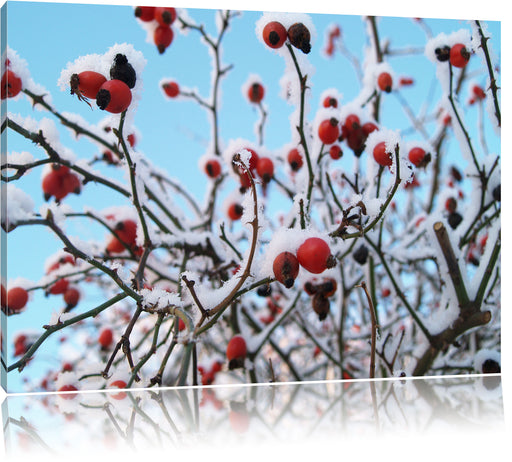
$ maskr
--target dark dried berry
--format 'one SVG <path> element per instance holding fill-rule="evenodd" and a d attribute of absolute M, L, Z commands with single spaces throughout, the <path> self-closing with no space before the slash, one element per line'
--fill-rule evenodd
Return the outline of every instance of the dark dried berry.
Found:
<path fill-rule="evenodd" d="M 304 289 L 308 295 L 314 295 L 316 292 L 317 294 L 317 286 L 310 281 L 307 281 L 304 285 Z"/>
<path fill-rule="evenodd" d="M 110 75 L 111 79 L 115 79 L 120 80 L 127 84 L 130 89 L 134 88 L 136 81 L 136 73 L 132 65 L 128 61 L 127 57 L 123 54 L 118 53 L 114 59 L 114 63 L 110 70 Z"/>
<path fill-rule="evenodd" d="M 482 371 L 484 374 L 491 373 L 501 373 L 501 369 L 500 364 L 496 361 L 492 359 L 487 359 L 482 365 Z"/>
<path fill-rule="evenodd" d="M 318 316 L 319 320 L 322 321 L 326 318 L 329 312 L 330 307 L 330 303 L 328 299 L 321 293 L 316 293 L 312 299 L 312 305 L 313 309 Z"/>
<path fill-rule="evenodd" d="M 258 287 L 257 291 L 257 295 L 263 297 L 267 297 L 271 295 L 272 291 L 271 287 L 269 284 L 265 284 L 265 285 Z"/>
<path fill-rule="evenodd" d="M 492 194 L 495 201 L 501 202 L 501 184 L 500 184 L 493 189 Z"/>
<path fill-rule="evenodd" d="M 435 49 L 435 52 L 437 60 L 441 62 L 445 62 L 449 60 L 450 58 L 450 51 L 451 49 L 448 45 L 441 47 Z"/>
<path fill-rule="evenodd" d="M 458 182 L 460 182 L 462 179 L 462 175 L 458 169 L 454 166 L 452 166 L 450 170 L 450 173 L 453 178 L 454 179 Z"/>
<path fill-rule="evenodd" d="M 288 30 L 288 37 L 291 44 L 302 51 L 306 54 L 311 51 L 311 46 L 310 41 L 311 39 L 310 32 L 306 26 L 302 23 L 294 23 Z"/>
<path fill-rule="evenodd" d="M 369 253 L 368 248 L 363 244 L 353 253 L 353 257 L 355 261 L 361 265 L 363 265 L 366 263 Z"/>
<path fill-rule="evenodd" d="M 452 229 L 456 229 L 462 221 L 463 219 L 461 215 L 457 212 L 452 212 L 454 213 L 450 213 L 448 217 L 448 222 L 450 226 Z"/>

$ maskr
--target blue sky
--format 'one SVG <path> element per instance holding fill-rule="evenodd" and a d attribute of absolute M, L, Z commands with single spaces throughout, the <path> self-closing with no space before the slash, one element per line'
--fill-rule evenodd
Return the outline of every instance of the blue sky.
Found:
<path fill-rule="evenodd" d="M 201 201 L 206 181 L 203 173 L 198 171 L 196 159 L 204 154 L 210 131 L 209 122 L 203 110 L 191 102 L 165 101 L 157 83 L 164 77 L 171 77 L 189 87 L 196 87 L 201 94 L 208 95 L 210 80 L 210 57 L 192 30 L 187 36 L 176 34 L 174 42 L 163 55 L 159 55 L 154 45 L 146 41 L 146 33 L 135 20 L 132 7 L 75 4 L 8 2 L 8 45 L 27 61 L 33 79 L 45 87 L 52 95 L 54 106 L 62 112 L 77 112 L 94 124 L 104 116 L 97 108 L 93 111 L 56 86 L 61 70 L 80 56 L 93 53 L 104 54 L 113 44 L 127 42 L 143 53 L 148 62 L 143 74 L 144 91 L 134 123 L 142 135 L 137 147 L 158 164 L 176 176 Z M 271 108 L 267 124 L 265 145 L 269 150 L 278 149 L 290 140 L 288 116 L 292 109 L 279 96 L 279 80 L 284 68 L 283 60 L 263 46 L 254 34 L 254 25 L 261 12 L 245 12 L 242 16 L 233 20 L 232 27 L 226 39 L 223 57 L 224 64 L 236 64 L 222 84 L 221 136 L 226 143 L 233 138 L 244 138 L 255 142 L 254 127 L 259 115 L 239 90 L 250 74 L 259 74 L 266 87 L 265 103 Z M 317 46 L 308 57 L 317 70 L 312 79 L 312 109 L 317 108 L 320 95 L 324 88 L 337 87 L 344 95 L 344 101 L 350 102 L 360 90 L 355 74 L 347 60 L 339 56 L 330 62 L 317 50 L 324 45 L 324 29 L 332 23 L 341 23 L 348 48 L 359 55 L 364 45 L 364 25 L 360 16 L 337 16 L 329 14 L 313 14 L 313 19 L 318 33 Z M 28 228 L 16 230 L 8 236 L 8 279 L 20 276 L 36 281 L 43 275 L 43 263 L 50 249 L 59 250 L 59 242 L 44 230 Z M 384 17 L 379 24 L 381 37 L 392 36 L 392 44 L 424 46 L 425 34 L 411 19 Z M 59 308 L 54 299 L 48 300 L 37 293 L 27 313 L 9 319 L 9 336 L 26 323 L 28 313 L 32 313 L 30 322 L 37 326 L 47 321 L 50 310 Z M 420 56 L 413 60 L 415 74 L 422 65 L 426 79 L 404 93 L 414 103 L 421 104 L 434 72 L 433 65 Z M 69 204 L 81 208 L 85 196 L 88 205 L 104 208 L 105 201 L 102 191 L 91 186 L 86 195 L 69 197 Z M 390 129 L 407 128 L 407 122 L 397 109 L 396 101 L 389 97 L 382 120 L 392 120 Z M 33 172 L 18 184 L 34 196 L 37 210 L 42 203 L 39 172 Z M 443 32 L 448 33 L 468 26 L 460 20 L 426 20 L 434 35 Z M 28 150 L 40 158 L 42 153 L 13 133 L 9 133 L 8 151 Z M 91 147 L 86 143 L 75 143 L 63 130 L 62 141 L 74 148 L 79 156 L 91 157 Z M 189 15 L 210 30 L 214 30 L 211 11 L 190 10 Z M 27 101 L 23 99 L 9 104 L 8 110 L 41 117 L 46 114 L 32 111 Z M 411 61 L 396 59 L 391 62 L 396 75 L 407 75 Z M 499 43 L 501 32 L 499 22 L 489 23 L 490 31 L 497 40 L 492 42 L 496 55 L 500 55 Z M 254 9 L 255 5 L 242 2 L 242 8 Z"/>

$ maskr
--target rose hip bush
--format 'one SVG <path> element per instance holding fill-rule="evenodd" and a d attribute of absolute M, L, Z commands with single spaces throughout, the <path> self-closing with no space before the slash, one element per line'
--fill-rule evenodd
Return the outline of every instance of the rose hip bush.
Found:
<path fill-rule="evenodd" d="M 501 203 L 500 152 L 489 152 L 487 138 L 499 141 L 501 125 L 499 71 L 486 23 L 471 20 L 455 33 L 434 35 L 422 19 L 412 19 L 425 34 L 421 50 L 384 40 L 379 34 L 379 17 L 362 17 L 368 37 L 362 61 L 344 43 L 343 17 L 326 31 L 317 30 L 313 15 L 262 13 L 247 34 L 256 34 L 260 47 L 284 60 L 284 72 L 273 75 L 292 111 L 287 115 L 273 114 L 266 83 L 258 74 L 258 63 L 240 90 L 258 118 L 252 139 L 222 137 L 222 85 L 227 75 L 236 72 L 236 56 L 224 56 L 223 45 L 241 13 L 230 11 L 211 12 L 217 27 L 213 33 L 193 19 L 195 11 L 171 8 L 135 7 L 132 28 L 142 27 L 158 52 L 152 59 L 165 60 L 174 40 L 201 41 L 213 59 L 208 97 L 183 82 L 161 77 L 161 98 L 199 105 L 208 115 L 212 130 L 207 150 L 196 157 L 167 140 L 179 161 L 197 164 L 197 181 L 207 185 L 203 201 L 184 187 L 138 148 L 137 110 L 148 60 L 133 44 L 113 44 L 109 49 L 77 58 L 60 71 L 59 84 L 76 102 L 76 113 L 61 112 L 29 73 L 29 64 L 10 47 L 2 61 L 2 100 L 26 98 L 45 115 L 43 119 L 7 112 L 2 128 L 13 142 L 20 137 L 33 143 L 33 152 L 9 152 L 2 160 L 2 185 L 8 208 L 2 215 L 2 231 L 10 234 L 29 226 L 34 233 L 51 232 L 60 243 L 40 265 L 41 280 L 28 281 L 22 276 L 2 283 L 2 316 L 31 318 L 33 293 L 42 292 L 64 306 L 37 329 L 26 329 L 8 338 L 8 374 L 28 374 L 33 360 L 44 353 L 50 338 L 58 338 L 62 358 L 73 342 L 73 356 L 30 382 L 31 390 L 76 390 L 92 388 L 318 380 L 482 372 L 473 359 L 483 351 L 500 371 L 500 293 Z M 406 90 L 422 78 L 411 64 L 409 76 L 399 76 L 393 69 L 395 59 L 410 55 L 428 60 L 439 96 L 424 109 L 410 106 Z M 344 73 L 338 73 L 336 87 L 323 89 L 317 102 L 312 95 L 316 75 L 332 70 L 341 57 L 349 58 L 360 85 L 357 96 L 344 100 Z M 285 119 L 280 149 L 267 148 L 265 136 L 270 117 Z M 58 136 L 66 130 L 91 144 L 90 158 L 78 157 Z M 33 171 L 40 175 L 40 198 L 32 197 L 16 183 Z M 396 101 L 410 121 L 409 129 L 398 129 L 385 107 Z M 101 186 L 103 209 L 88 206 L 88 187 Z M 104 239 L 87 239 L 89 225 L 102 228 Z M 314 69 L 308 57 L 323 54 L 326 67 Z M 93 110 L 99 118 L 92 126 L 80 114 Z M 83 236 L 70 231 L 71 222 L 82 222 Z M 102 293 L 99 303 L 90 293 Z"/>

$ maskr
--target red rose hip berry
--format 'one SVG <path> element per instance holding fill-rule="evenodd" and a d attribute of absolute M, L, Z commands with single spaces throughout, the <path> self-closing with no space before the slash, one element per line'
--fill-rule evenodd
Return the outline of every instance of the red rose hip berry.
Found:
<path fill-rule="evenodd" d="M 265 44 L 271 48 L 276 49 L 282 47 L 287 38 L 287 32 L 284 26 L 280 22 L 276 21 L 272 21 L 265 25 L 262 34 Z"/>
<path fill-rule="evenodd" d="M 74 287 L 68 287 L 64 293 L 63 297 L 66 304 L 68 310 L 75 307 L 77 305 L 80 298 L 80 293 L 78 289 Z"/>
<path fill-rule="evenodd" d="M 73 74 L 70 79 L 71 94 L 76 94 L 80 100 L 83 97 L 95 99 L 100 88 L 107 80 L 103 74 L 92 71 L 84 71 L 78 74 Z"/>
<path fill-rule="evenodd" d="M 374 147 L 373 154 L 375 160 L 379 165 L 384 166 L 392 166 L 392 160 L 391 153 L 387 150 L 385 142 L 380 142 Z"/>
<path fill-rule="evenodd" d="M 337 160 L 341 158 L 343 154 L 343 152 L 339 145 L 332 145 L 329 150 L 329 154 L 330 156 L 333 160 Z"/>
<path fill-rule="evenodd" d="M 171 98 L 174 98 L 179 95 L 180 91 L 178 83 L 174 82 L 167 82 L 162 85 L 163 91 L 164 89 L 165 94 Z"/>
<path fill-rule="evenodd" d="M 338 138 L 340 134 L 338 123 L 338 121 L 334 118 L 323 120 L 320 124 L 318 128 L 318 135 L 323 144 L 331 144 L 335 142 Z"/>
<path fill-rule="evenodd" d="M 11 98 L 17 96 L 20 92 L 22 88 L 22 82 L 18 75 L 11 70 L 7 70 L 3 75 L 0 83 L 1 89 L 1 99 Z"/>
<path fill-rule="evenodd" d="M 114 79 L 105 82 L 100 88 L 96 96 L 96 102 L 99 108 L 108 112 L 116 114 L 124 112 L 130 105 L 132 98 L 131 91 L 127 84 L 120 80 Z"/>
<path fill-rule="evenodd" d="M 259 83 L 254 83 L 249 87 L 248 92 L 248 97 L 251 102 L 256 104 L 261 102 L 264 96 L 265 91 L 263 86 Z"/>
<path fill-rule="evenodd" d="M 228 366 L 230 370 L 243 367 L 244 361 L 247 354 L 247 347 L 245 339 L 240 335 L 234 335 L 228 343 L 226 351 L 226 356 L 229 362 Z"/>
<path fill-rule="evenodd" d="M 17 312 L 23 309 L 28 301 L 28 293 L 25 288 L 18 287 L 14 287 L 9 289 L 7 293 L 7 306 L 12 312 Z"/>
<path fill-rule="evenodd" d="M 112 330 L 108 328 L 104 328 L 100 333 L 100 334 L 98 338 L 98 342 L 103 349 L 107 349 L 111 344 L 113 340 L 113 334 Z"/>
<path fill-rule="evenodd" d="M 273 266 L 273 270 L 276 280 L 283 284 L 287 288 L 291 288 L 294 284 L 295 279 L 298 275 L 300 267 L 299 266 L 299 262 L 296 256 L 290 252 L 285 251 L 281 253 L 274 259 Z"/>
<path fill-rule="evenodd" d="M 176 17 L 176 12 L 175 8 L 169 7 L 155 7 L 154 12 L 154 18 L 160 25 L 167 26 L 171 25 L 175 21 Z"/>
<path fill-rule="evenodd" d="M 291 169 L 294 171 L 298 171 L 303 165 L 303 158 L 302 156 L 297 148 L 292 148 L 289 152 L 287 156 L 287 159 Z"/>
<path fill-rule="evenodd" d="M 256 167 L 256 171 L 258 175 L 266 185 L 272 179 L 274 172 L 274 164 L 271 158 L 265 157 L 260 157 Z"/>
<path fill-rule="evenodd" d="M 205 163 L 204 167 L 205 173 L 206 171 L 207 176 L 213 179 L 218 177 L 220 175 L 221 171 L 221 166 L 219 162 L 215 159 L 210 159 Z"/>
<path fill-rule="evenodd" d="M 452 66 L 459 68 L 464 68 L 470 59 L 470 55 L 464 44 L 459 43 L 454 45 L 450 49 L 450 62 Z"/>
<path fill-rule="evenodd" d="M 236 203 L 232 203 L 228 208 L 228 209 L 227 213 L 229 218 L 233 221 L 239 220 L 242 217 L 244 208 L 240 204 Z"/>
<path fill-rule="evenodd" d="M 155 8 L 157 7 L 145 6 L 137 6 L 134 11 L 134 15 L 140 20 L 144 22 L 149 22 L 153 20 L 155 16 Z"/>
<path fill-rule="evenodd" d="M 154 32 L 153 37 L 154 42 L 157 47 L 159 54 L 163 54 L 168 47 L 169 47 L 173 40 L 174 36 L 172 29 L 168 26 L 163 26 L 161 25 L 156 28 Z"/>
<path fill-rule="evenodd" d="M 328 108 L 330 107 L 337 108 L 338 104 L 338 103 L 337 99 L 333 97 L 328 96 L 324 98 L 323 103 L 323 107 Z"/>
<path fill-rule="evenodd" d="M 425 160 L 426 154 L 425 150 L 419 147 L 415 147 L 410 150 L 408 155 L 409 161 L 417 167 L 418 167 L 422 166 Z"/>
<path fill-rule="evenodd" d="M 377 81 L 378 86 L 380 90 L 385 92 L 390 93 L 392 89 L 392 79 L 391 75 L 387 72 L 383 72 L 379 74 Z"/>
<path fill-rule="evenodd" d="M 316 274 L 322 273 L 326 269 L 334 267 L 336 263 L 335 257 L 331 253 L 329 245 L 321 238 L 312 237 L 305 240 L 303 244 L 298 249 L 297 254 L 297 258 L 301 266 L 311 273 Z"/>

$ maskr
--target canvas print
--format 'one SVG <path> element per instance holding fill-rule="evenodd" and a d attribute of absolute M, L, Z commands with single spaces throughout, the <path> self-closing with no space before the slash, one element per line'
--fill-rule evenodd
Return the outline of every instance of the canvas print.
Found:
<path fill-rule="evenodd" d="M 64 396 L 84 390 L 367 379 L 500 373 L 501 217 L 501 117 L 500 22 L 492 21 L 202 9 L 161 6 L 119 6 L 8 1 L 2 8 L 1 119 L 2 385 L 8 392 L 59 392 Z"/>

